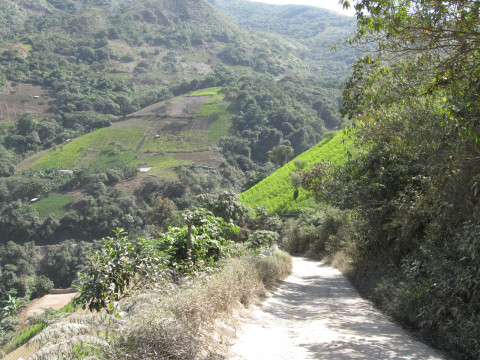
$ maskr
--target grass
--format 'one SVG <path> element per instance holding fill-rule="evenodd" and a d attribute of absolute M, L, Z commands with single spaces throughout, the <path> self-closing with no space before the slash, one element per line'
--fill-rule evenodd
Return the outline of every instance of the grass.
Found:
<path fill-rule="evenodd" d="M 270 289 L 276 285 L 280 279 L 286 278 L 291 273 L 291 259 L 288 254 L 280 251 L 273 255 L 261 257 L 250 255 L 228 260 L 222 269 L 204 278 L 200 277 L 188 285 L 171 290 L 167 296 L 157 293 L 141 294 L 128 306 L 135 315 L 134 319 L 121 328 L 108 349 L 108 359 L 126 358 L 127 353 L 131 359 L 157 358 L 174 359 L 196 359 L 201 352 L 205 354 L 204 358 L 217 358 L 217 351 L 222 350 L 220 345 L 235 334 L 231 331 L 219 330 L 218 324 L 228 322 L 231 317 L 232 310 L 241 304 L 247 307 L 257 302 L 260 297 L 265 295 L 265 289 Z"/>
<path fill-rule="evenodd" d="M 261 256 L 247 251 L 240 257 L 224 260 L 220 267 L 211 270 L 207 276 L 187 278 L 179 283 L 170 283 L 158 284 L 158 288 L 141 291 L 121 304 L 124 318 L 119 320 L 104 313 L 70 316 L 51 326 L 33 339 L 34 343 L 43 346 L 35 355 L 51 359 L 61 349 L 64 358 L 82 358 L 90 356 L 101 359 L 191 359 L 206 358 L 217 359 L 226 349 L 226 344 L 235 334 L 232 312 L 241 305 L 248 307 L 266 294 L 266 290 L 274 288 L 280 280 L 285 278 L 291 273 L 292 265 L 291 257 L 286 252 L 267 249 Z M 84 344 L 78 344 L 83 339 L 77 333 L 86 335 Z M 63 347 L 59 348 L 60 341 Z"/>
<path fill-rule="evenodd" d="M 186 96 L 198 96 L 213 95 L 217 95 L 217 93 L 223 88 L 219 87 L 211 87 L 213 88 L 209 88 L 198 90 L 193 92 Z"/>
<path fill-rule="evenodd" d="M 38 201 L 32 204 L 32 205 L 36 210 L 41 220 L 47 218 L 50 214 L 56 217 L 60 217 L 64 215 L 68 209 L 69 206 L 78 198 L 74 195 L 68 194 L 56 194 L 52 196 Z"/>
<path fill-rule="evenodd" d="M 176 134 L 164 134 L 157 138 L 149 137 L 140 150 L 143 152 L 188 152 L 208 149 L 209 146 L 208 137 L 209 130 L 187 130 Z"/>
<path fill-rule="evenodd" d="M 190 164 L 193 162 L 190 160 L 184 160 L 176 159 L 174 154 L 169 153 L 164 155 L 154 154 L 147 154 L 140 160 L 136 162 L 140 165 L 145 166 L 150 166 L 154 168 L 151 170 L 161 170 L 165 169 L 186 164 Z"/>
<path fill-rule="evenodd" d="M 5 345 L 3 351 L 7 354 L 13 351 L 26 343 L 33 337 L 43 330 L 47 326 L 43 323 L 39 323 L 28 327 L 18 334 L 12 341 Z"/>
<path fill-rule="evenodd" d="M 18 46 L 22 49 L 28 54 L 29 54 L 32 48 L 32 45 L 25 44 L 21 43 L 18 43 Z"/>
<path fill-rule="evenodd" d="M 191 54 L 185 54 L 183 57 L 184 60 L 189 61 L 195 61 L 207 63 L 208 61 L 208 60 L 205 56 L 201 55 Z"/>
<path fill-rule="evenodd" d="M 240 195 L 239 200 L 249 207 L 253 207 L 257 206 L 262 207 L 266 206 L 271 213 L 285 213 L 300 208 L 313 201 L 310 193 L 300 188 L 298 199 L 293 200 L 293 194 L 295 190 L 290 181 L 291 174 L 297 170 L 294 162 L 299 160 L 305 162 L 307 167 L 311 166 L 321 161 L 329 161 L 340 164 L 344 162 L 348 159 L 348 154 L 354 152 L 352 140 L 342 132 L 338 132 L 333 138 L 324 140 L 309 150 L 303 153 L 294 159 L 265 179 Z"/>
<path fill-rule="evenodd" d="M 222 87 L 216 87 L 197 91 L 189 95 L 190 96 L 211 95 L 195 115 L 204 117 L 213 116 L 213 121 L 209 130 L 208 139 L 210 144 L 216 144 L 222 136 L 227 136 L 230 132 L 231 122 L 230 120 L 232 115 L 226 110 L 228 105 L 226 101 L 224 101 L 224 95 L 219 93 Z"/>
<path fill-rule="evenodd" d="M 25 344 L 32 338 L 42 331 L 42 330 L 46 328 L 46 324 L 42 322 L 38 323 L 30 326 L 19 332 L 17 336 L 2 349 L 7 354 L 17 349 L 21 346 Z M 71 302 L 55 312 L 54 314 L 73 313 L 76 309 L 76 305 L 75 301 L 71 301 Z M 8 354 L 7 358 L 10 356 Z"/>
<path fill-rule="evenodd" d="M 31 169 L 38 169 L 52 166 L 67 169 L 74 169 L 86 164 L 91 165 L 103 166 L 106 164 L 111 164 L 132 161 L 132 150 L 137 146 L 146 129 L 116 128 L 109 127 L 97 130 L 93 132 L 73 140 L 69 143 L 55 147 L 30 165 Z M 108 158 L 110 152 L 116 153 L 116 156 Z M 86 157 L 84 164 L 82 157 Z"/>
<path fill-rule="evenodd" d="M 192 129 L 168 133 L 159 132 L 160 137 L 144 136 L 158 125 L 158 118 L 152 119 L 153 109 L 148 109 L 143 113 L 110 127 L 97 130 L 66 143 L 36 154 L 22 161 L 17 167 L 17 171 L 32 170 L 48 167 L 59 167 L 63 169 L 75 169 L 88 166 L 101 168 L 124 164 L 128 164 L 132 166 L 153 166 L 151 173 L 156 173 L 179 165 L 193 163 L 195 155 L 191 159 L 179 159 L 174 156 L 159 155 L 162 153 L 188 153 L 208 150 L 212 144 L 216 144 L 222 136 L 228 135 L 231 125 L 231 114 L 226 111 L 228 104 L 224 99 L 224 95 L 220 93 L 221 87 L 213 87 L 192 92 L 189 96 L 209 96 L 203 105 L 197 112 L 196 116 L 209 118 L 199 120 L 204 122 L 211 120 L 210 129 Z M 180 96 L 177 101 L 183 101 Z M 156 108 L 161 108 L 160 102 Z M 184 116 L 191 116 L 190 112 Z"/>
<path fill-rule="evenodd" d="M 110 167 L 120 164 L 120 163 L 125 164 L 132 163 L 137 159 L 138 155 L 136 152 L 130 150 L 124 151 L 112 150 L 107 152 L 103 152 L 96 157 L 90 164 L 86 164 L 84 161 L 83 164 L 88 165 L 99 168 Z"/>
<path fill-rule="evenodd" d="M 231 114 L 227 113 L 222 114 L 217 115 L 219 116 L 214 116 L 214 120 L 211 124 L 209 133 L 208 135 L 210 144 L 217 144 L 222 136 L 226 136 L 230 134 L 230 129 L 232 124 L 231 119 Z"/>

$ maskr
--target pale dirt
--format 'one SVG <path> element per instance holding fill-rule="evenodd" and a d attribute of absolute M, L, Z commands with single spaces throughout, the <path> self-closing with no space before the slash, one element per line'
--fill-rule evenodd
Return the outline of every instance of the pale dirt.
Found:
<path fill-rule="evenodd" d="M 36 314 L 42 314 L 47 308 L 51 308 L 55 310 L 59 310 L 71 302 L 75 298 L 80 295 L 77 291 L 76 293 L 58 294 L 49 294 L 37 299 L 33 301 L 22 311 L 20 315 L 21 323 L 25 323 L 28 318 Z"/>
<path fill-rule="evenodd" d="M 242 319 L 240 327 L 228 358 L 234 360 L 287 360 L 326 359 L 331 360 L 354 359 L 447 359 L 442 354 L 415 339 L 409 333 L 377 311 L 368 300 L 362 299 L 352 285 L 338 270 L 319 262 L 302 258 L 293 258 L 293 271 L 291 276 L 265 301 L 261 307 L 255 309 Z"/>

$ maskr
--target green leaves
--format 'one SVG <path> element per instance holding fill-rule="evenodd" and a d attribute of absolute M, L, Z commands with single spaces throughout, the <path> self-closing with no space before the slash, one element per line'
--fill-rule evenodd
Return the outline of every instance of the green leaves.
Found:
<path fill-rule="evenodd" d="M 238 232 L 239 228 L 232 223 L 226 223 L 223 219 L 215 217 L 212 213 L 204 209 L 184 212 L 191 224 L 191 254 L 187 250 L 187 227 L 179 228 L 171 228 L 165 233 L 156 238 L 143 237 L 139 238 L 129 238 L 122 228 L 114 230 L 115 236 L 102 239 L 103 249 L 90 254 L 90 261 L 85 272 L 80 275 L 80 283 L 81 295 L 78 302 L 86 304 L 90 310 L 98 310 L 105 309 L 110 313 L 115 312 L 118 301 L 129 294 L 133 290 L 165 280 L 171 276 L 172 271 L 181 272 L 196 272 L 207 266 L 211 266 L 223 256 L 227 256 L 234 243 L 228 239 L 228 234 Z"/>

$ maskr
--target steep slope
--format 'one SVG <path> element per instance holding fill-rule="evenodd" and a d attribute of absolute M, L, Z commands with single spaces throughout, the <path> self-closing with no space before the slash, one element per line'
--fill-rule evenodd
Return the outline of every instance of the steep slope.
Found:
<path fill-rule="evenodd" d="M 323 34 L 327 28 L 331 30 L 336 28 L 344 31 L 352 30 L 355 26 L 355 21 L 353 17 L 344 16 L 332 11 L 311 6 L 299 5 L 277 5 L 267 4 L 245 0 L 207 0 L 213 5 L 224 12 L 240 26 L 247 29 L 256 30 L 263 30 L 277 33 L 299 39 L 310 39 Z"/>
<path fill-rule="evenodd" d="M 205 0 L 173 1 L 55 1 L 29 0 L 0 5 L 5 10 L 3 20 L 12 22 L 12 31 L 0 34 L 0 214 L 1 243 L 13 239 L 50 243 L 72 238 L 89 240 L 108 235 L 112 229 L 119 226 L 140 231 L 150 227 L 153 218 L 148 213 L 163 200 L 167 203 L 167 212 L 194 206 L 196 195 L 217 192 L 221 189 L 237 190 L 252 185 L 275 169 L 266 154 L 278 146 L 288 146 L 297 155 L 318 143 L 326 131 L 342 127 L 343 120 L 338 111 L 342 80 L 346 74 L 348 61 L 326 60 L 302 40 L 271 32 L 252 32 L 241 28 Z M 18 23 L 6 15 L 15 12 Z"/>
<path fill-rule="evenodd" d="M 344 162 L 348 159 L 349 155 L 356 151 L 353 146 L 352 140 L 342 132 L 338 132 L 335 136 L 325 139 L 317 145 L 303 153 L 251 188 L 241 194 L 239 199 L 249 207 L 262 207 L 266 206 L 271 213 L 287 213 L 303 207 L 313 199 L 310 193 L 294 185 L 295 173 L 300 171 L 322 161 L 326 161 L 340 164 Z M 298 198 L 294 200 L 294 191 L 299 188 Z"/>

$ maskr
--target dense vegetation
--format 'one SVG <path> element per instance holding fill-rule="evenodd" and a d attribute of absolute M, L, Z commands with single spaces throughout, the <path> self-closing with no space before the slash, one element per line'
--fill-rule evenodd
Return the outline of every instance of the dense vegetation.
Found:
<path fill-rule="evenodd" d="M 106 236 L 112 228 L 145 229 L 150 225 L 145 219 L 153 200 L 159 195 L 174 202 L 177 208 L 184 209 L 191 205 L 195 195 L 205 192 L 215 192 L 217 188 L 238 190 L 252 186 L 290 158 L 316 144 L 327 130 L 342 126 L 343 120 L 338 111 L 341 84 L 353 55 L 324 59 L 298 40 L 274 34 L 260 36 L 241 30 L 206 1 L 122 2 L 68 3 L 38 0 L 1 4 L 3 23 L 13 25 L 5 28 L 0 35 L 1 100 L 0 157 L 1 227 L 0 242 L 14 241 L 52 244 L 71 238 L 89 240 Z M 176 101 L 193 90 L 214 88 L 189 94 L 210 97 L 194 115 L 186 106 L 181 119 L 175 118 L 175 124 L 159 129 L 154 126 L 158 101 Z M 148 186 L 153 180 L 135 174 L 135 167 L 154 167 L 149 174 L 168 177 L 167 185 Z M 327 23 L 331 28 L 342 29 L 347 18 L 337 17 Z M 199 162 L 200 156 L 202 168 L 178 170 L 178 166 Z M 316 36 L 326 41 L 333 41 L 326 32 Z M 187 125 L 193 114 L 200 125 Z M 74 174 L 56 172 L 63 169 L 76 170 Z M 212 146 L 217 146 L 226 161 L 222 163 L 221 157 Z M 204 161 L 208 156 L 215 161 Z"/>
<path fill-rule="evenodd" d="M 379 51 L 358 60 L 344 90 L 344 113 L 353 123 L 345 130 L 360 150 L 343 164 L 322 162 L 303 173 L 302 183 L 325 207 L 323 213 L 315 215 L 305 213 L 293 225 L 285 244 L 292 250 L 329 254 L 378 305 L 440 348 L 450 351 L 463 358 L 478 358 L 480 353 L 479 288 L 480 281 L 478 208 L 479 110 L 478 12 L 480 4 L 476 1 L 403 1 L 358 1 L 356 6 L 359 30 L 351 42 L 358 45 L 375 41 Z"/>
<path fill-rule="evenodd" d="M 264 274 L 263 282 L 274 284 L 277 273 L 285 274 L 286 255 L 267 256 L 276 242 L 291 252 L 326 257 L 344 270 L 379 306 L 432 343 L 463 358 L 480 357 L 479 189 L 479 127 L 480 72 L 478 40 L 480 2 L 467 0 L 355 1 L 358 30 L 349 43 L 373 52 L 356 61 L 340 102 L 340 87 L 355 53 L 342 49 L 336 55 L 319 50 L 351 24 L 349 19 L 306 7 L 274 7 L 242 1 L 209 1 L 233 17 L 239 26 L 255 32 L 241 30 L 204 1 L 122 2 L 63 2 L 38 0 L 1 3 L 0 19 L 0 61 L 2 94 L 20 95 L 32 90 L 42 94 L 37 113 L 24 115 L 2 106 L 0 161 L 0 280 L 2 330 L 15 330 L 20 302 L 44 293 L 53 286 L 68 286 L 82 268 L 84 273 L 78 281 L 91 307 L 126 316 L 123 321 L 101 316 L 76 330 L 95 337 L 64 339 L 76 355 L 101 355 L 105 358 L 149 357 L 163 350 L 166 357 L 189 358 L 211 346 L 204 343 L 216 317 L 237 301 L 248 304 L 262 286 L 258 274 Z M 175 120 L 165 132 L 140 132 L 138 118 L 147 113 L 156 122 L 166 102 L 190 96 L 207 97 L 199 109 L 186 108 L 181 116 L 208 118 L 208 125 L 176 144 L 186 125 Z M 221 152 L 223 158 L 212 166 L 170 168 L 193 160 L 160 153 L 167 151 L 199 152 L 207 145 L 209 153 Z M 138 176 L 137 167 L 143 165 L 157 165 L 162 162 L 158 176 Z M 247 190 L 240 199 L 257 211 L 250 214 L 231 192 L 218 192 L 222 189 Z M 247 258 L 229 260 L 221 273 L 217 267 L 227 255 L 251 252 Z M 120 227 L 129 231 L 96 244 L 91 242 Z M 327 131 L 344 126 L 344 116 L 349 126 L 307 151 L 324 137 Z M 153 292 L 122 304 L 129 295 L 148 286 Z M 87 321 L 71 317 L 57 329 L 74 328 L 69 322 Z M 269 216 L 267 211 L 297 216 L 283 221 L 277 216 Z M 106 323 L 121 334 L 107 339 Z M 105 133 L 114 134 L 121 140 L 105 144 Z M 38 244 L 60 243 L 40 254 Z M 32 341 L 40 345 L 51 334 L 47 331 Z M 102 129 L 72 141 L 64 141 L 115 123 L 113 127 Z M 137 131 L 125 131 L 130 121 L 136 121 Z M 59 173 L 60 166 L 71 166 L 76 171 Z M 198 205 L 209 209 L 182 212 Z M 313 205 L 308 196 L 313 196 L 322 207 Z M 208 279 L 190 283 L 190 278 Z M 46 155 L 37 151 L 50 148 Z"/>
<path fill-rule="evenodd" d="M 23 332 L 13 341 L 18 344 L 21 338 L 30 337 L 29 346 L 24 350 L 35 359 L 50 359 L 54 354 L 71 357 L 94 355 L 98 358 L 111 359 L 128 357 L 136 359 L 165 357 L 188 359 L 214 357 L 222 348 L 216 336 L 227 338 L 231 335 L 218 332 L 219 321 L 227 321 L 232 311 L 240 304 L 247 306 L 291 272 L 291 260 L 289 255 L 278 250 L 274 242 L 275 232 L 267 230 L 255 231 L 259 226 L 265 229 L 272 229 L 266 218 L 251 219 L 245 205 L 235 201 L 235 197 L 225 194 L 221 196 L 207 195 L 203 200 L 212 210 L 199 209 L 183 212 L 184 227 L 172 227 L 166 232 L 154 237 L 129 235 L 121 229 L 115 230 L 115 236 L 102 239 L 101 248 L 94 252 L 89 253 L 85 267 L 78 280 L 81 296 L 77 301 L 85 306 L 100 313 L 83 315 L 76 314 L 59 317 L 52 326 L 48 316 L 43 316 L 28 332 Z M 242 230 L 231 221 L 227 223 L 224 218 L 228 218 L 242 224 Z M 242 238 L 247 241 L 243 244 L 235 243 Z M 17 251 L 23 248 L 12 243 Z"/>
<path fill-rule="evenodd" d="M 95 240 L 111 235 L 111 229 L 122 228 L 133 236 L 155 238 L 172 226 L 184 226 L 180 211 L 202 205 L 220 211 L 217 198 L 231 205 L 236 196 L 221 191 L 247 189 L 292 158 L 318 143 L 326 131 L 344 126 L 339 110 L 341 85 L 353 60 L 353 52 L 316 51 L 307 38 L 309 34 L 272 32 L 259 34 L 241 29 L 206 1 L 87 1 L 21 0 L 0 4 L 0 306 L 9 310 L 1 314 L 2 330 L 13 330 L 18 323 L 15 315 L 21 303 L 43 294 L 53 287 L 68 287 L 85 265 L 86 253 L 99 245 Z M 320 12 L 313 12 L 323 26 L 336 30 L 319 32 L 312 42 L 334 42 L 350 20 L 342 17 L 327 18 Z M 251 244 L 269 243 L 278 238 L 278 221 L 274 219 L 268 227 L 252 225 L 258 231 Z M 296 18 L 297 28 L 308 28 L 310 19 Z M 147 174 L 139 170 L 151 168 Z"/>

